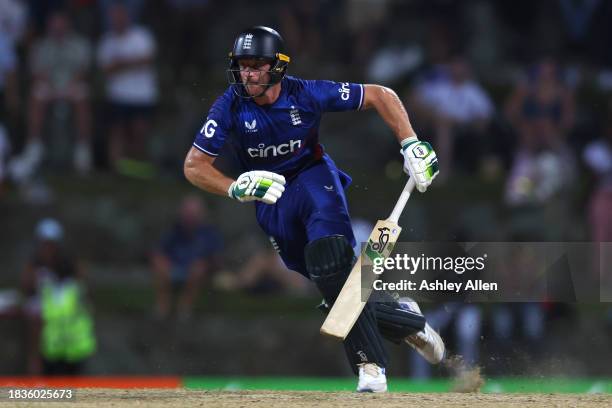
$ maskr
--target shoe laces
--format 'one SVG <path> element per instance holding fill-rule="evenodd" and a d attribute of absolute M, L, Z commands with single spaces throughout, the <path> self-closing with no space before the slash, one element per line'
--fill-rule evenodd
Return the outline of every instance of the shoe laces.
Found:
<path fill-rule="evenodd" d="M 372 363 L 365 363 L 361 365 L 365 374 L 366 374 L 373 377 L 377 377 L 380 373 L 380 369 L 376 364 Z"/>

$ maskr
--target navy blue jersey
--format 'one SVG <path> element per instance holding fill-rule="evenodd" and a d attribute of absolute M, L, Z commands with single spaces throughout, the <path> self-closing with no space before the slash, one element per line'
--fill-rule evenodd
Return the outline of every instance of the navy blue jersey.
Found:
<path fill-rule="evenodd" d="M 321 117 L 324 112 L 357 110 L 363 105 L 364 93 L 363 85 L 319 80 L 305 80 L 288 76 L 281 81 L 281 92 L 278 99 L 271 105 L 259 106 L 253 100 L 241 98 L 235 95 L 230 87 L 215 102 L 211 108 L 204 124 L 196 136 L 193 146 L 208 155 L 217 156 L 232 132 L 234 135 L 233 141 L 244 170 L 266 170 L 287 176 L 294 175 L 310 163 L 322 157 L 324 151 L 319 143 L 319 128 Z"/>

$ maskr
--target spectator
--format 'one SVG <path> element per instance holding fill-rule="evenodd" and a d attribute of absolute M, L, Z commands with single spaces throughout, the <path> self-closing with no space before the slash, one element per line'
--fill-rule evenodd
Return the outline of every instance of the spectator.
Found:
<path fill-rule="evenodd" d="M 602 293 L 612 297 L 612 274 L 609 273 L 610 269 L 606 269 L 606 265 L 612 265 L 612 254 L 603 245 L 610 247 L 612 240 L 612 120 L 607 116 L 604 124 L 603 135 L 587 145 L 583 153 L 583 160 L 596 178 L 596 184 L 589 201 L 588 210 L 588 222 L 590 229 L 590 240 L 597 243 L 606 243 L 599 247 L 600 264 L 602 283 Z M 608 312 L 612 317 L 612 307 Z"/>
<path fill-rule="evenodd" d="M 320 2 L 285 2 L 279 9 L 279 19 L 281 31 L 284 33 L 284 37 L 287 42 L 288 49 L 294 50 L 298 53 L 300 61 L 306 63 L 314 64 L 321 58 L 322 40 L 322 36 L 325 35 L 327 27 L 325 18 L 326 14 L 325 11 L 330 8 L 328 4 L 325 8 Z"/>
<path fill-rule="evenodd" d="M 0 37 L 5 37 L 12 46 L 14 46 L 21 40 L 26 29 L 27 17 L 28 17 L 27 8 L 23 1 L 17 0 L 0 0 Z"/>
<path fill-rule="evenodd" d="M 506 117 L 519 133 L 519 150 L 527 150 L 532 152 L 542 148 L 551 149 L 558 147 L 564 142 L 564 138 L 573 127 L 574 123 L 575 105 L 573 92 L 562 82 L 562 75 L 558 66 L 555 62 L 549 59 L 543 59 L 529 71 L 527 77 L 519 82 L 506 104 L 505 109 Z"/>
<path fill-rule="evenodd" d="M 233 280 L 232 288 L 239 289 L 255 294 L 267 294 L 277 292 L 290 291 L 298 293 L 305 293 L 308 287 L 308 281 L 303 276 L 293 273 L 287 269 L 276 251 L 272 248 L 267 248 L 256 252 L 245 262 Z"/>
<path fill-rule="evenodd" d="M 145 5 L 145 0 L 97 0 L 99 10 L 103 18 L 103 28 L 106 30 L 112 26 L 111 10 L 115 5 L 120 4 L 124 7 L 130 20 L 135 22 L 139 22 L 143 13 Z"/>
<path fill-rule="evenodd" d="M 91 60 L 91 47 L 88 41 L 73 31 L 68 17 L 62 12 L 54 12 L 48 19 L 46 36 L 34 44 L 30 57 L 32 83 L 28 115 L 29 127 L 26 145 L 20 158 L 16 160 L 13 167 L 16 178 L 27 179 L 36 169 L 42 160 L 44 150 L 42 138 L 44 132 L 47 109 L 52 105 L 67 103 L 74 108 L 77 134 L 77 142 L 74 150 L 73 163 L 76 170 L 81 174 L 85 174 L 91 170 L 92 163 L 91 148 L 91 113 L 88 84 L 88 72 Z"/>
<path fill-rule="evenodd" d="M 454 57 L 447 66 L 437 67 L 435 77 L 423 83 L 417 88 L 416 101 L 418 111 L 428 116 L 434 130 L 436 139 L 436 147 L 442 171 L 440 175 L 451 175 L 453 164 L 453 157 L 458 155 L 464 165 L 469 168 L 477 163 L 483 153 L 483 146 L 487 143 L 485 131 L 494 112 L 494 107 L 487 93 L 476 81 L 471 78 L 471 69 L 469 63 L 462 57 Z M 455 141 L 458 137 L 462 139 L 462 145 L 469 146 L 461 150 L 460 155 L 455 152 Z"/>
<path fill-rule="evenodd" d="M 96 345 L 92 318 L 86 307 L 83 269 L 68 252 L 63 245 L 63 227 L 54 219 L 48 218 L 41 221 L 36 228 L 37 247 L 22 274 L 22 290 L 26 298 L 25 313 L 28 325 L 28 373 L 34 375 L 57 375 L 78 374 L 83 370 L 85 360 L 95 352 Z"/>
<path fill-rule="evenodd" d="M 172 289 L 180 291 L 177 304 L 177 312 L 179 319 L 187 319 L 191 317 L 195 301 L 204 279 L 215 269 L 218 263 L 218 257 L 223 245 L 221 237 L 217 230 L 206 222 L 207 213 L 204 204 L 198 196 L 187 196 L 181 202 L 177 221 L 171 230 L 165 234 L 158 249 L 153 252 L 151 259 L 151 264 L 155 279 L 156 293 L 155 315 L 160 318 L 166 318 L 170 314 Z"/>
<path fill-rule="evenodd" d="M 145 158 L 145 138 L 150 127 L 150 121 L 158 96 L 158 92 L 154 62 L 156 50 L 156 44 L 154 38 L 147 28 L 131 24 L 127 8 L 121 4 L 115 4 L 109 8 L 110 30 L 103 37 L 98 49 L 98 59 L 106 78 L 106 94 L 110 111 L 110 132 L 108 144 L 108 163 L 116 169 L 122 159 L 128 155 L 141 160 Z"/>
<path fill-rule="evenodd" d="M 550 60 L 544 60 L 531 70 L 526 81 L 520 82 L 506 104 L 506 117 L 518 132 L 518 145 L 506 187 L 506 202 L 512 206 L 531 204 L 542 204 L 569 185 L 574 176 L 574 159 L 566 145 L 565 138 L 574 125 L 574 101 L 572 92 L 562 82 L 558 66 Z"/>
<path fill-rule="evenodd" d="M 591 240 L 595 242 L 612 242 L 612 119 L 607 117 L 605 123 L 603 135 L 587 145 L 583 153 L 583 159 L 588 168 L 592 171 L 596 178 L 597 183 L 590 199 L 588 220 L 590 225 L 591 235 Z"/>
<path fill-rule="evenodd" d="M 0 195 L 2 195 L 3 188 L 6 175 L 6 161 L 8 158 L 10 144 L 7 130 L 9 113 L 16 113 L 18 109 L 18 101 L 17 80 L 16 76 L 17 68 L 17 62 L 14 47 L 4 34 L 0 31 Z"/>
<path fill-rule="evenodd" d="M 201 30 L 201 26 L 207 26 L 214 22 L 215 15 L 212 11 L 213 2 L 209 0 L 166 0 L 169 13 L 170 23 L 159 28 L 168 30 L 159 36 L 172 44 L 181 44 L 181 47 L 169 47 L 164 50 L 172 61 L 175 83 L 179 81 L 192 85 L 201 71 L 202 67 L 210 63 L 210 55 L 201 51 L 201 44 L 209 40 L 210 30 Z"/>

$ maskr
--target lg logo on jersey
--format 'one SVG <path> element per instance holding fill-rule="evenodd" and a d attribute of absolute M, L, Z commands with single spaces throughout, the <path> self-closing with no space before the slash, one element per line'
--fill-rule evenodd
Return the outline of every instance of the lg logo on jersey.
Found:
<path fill-rule="evenodd" d="M 251 158 L 258 158 L 275 157 L 279 155 L 285 155 L 293 152 L 301 147 L 301 140 L 291 140 L 287 143 L 281 144 L 277 146 L 273 145 L 266 147 L 266 145 L 262 143 L 257 146 L 257 148 L 248 148 L 247 152 Z"/>
<path fill-rule="evenodd" d="M 340 92 L 340 96 L 343 101 L 347 101 L 349 99 L 350 95 L 350 90 L 348 81 L 343 83 L 341 83 L 341 88 L 338 89 L 338 92 Z"/>
<path fill-rule="evenodd" d="M 218 125 L 216 121 L 212 119 L 209 119 L 200 130 L 200 134 L 202 134 L 206 137 L 208 138 L 212 138 L 215 132 Z"/>

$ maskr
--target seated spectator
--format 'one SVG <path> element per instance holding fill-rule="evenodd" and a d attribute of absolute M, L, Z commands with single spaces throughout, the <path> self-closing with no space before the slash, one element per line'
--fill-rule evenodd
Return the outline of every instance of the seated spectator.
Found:
<path fill-rule="evenodd" d="M 28 14 L 30 14 L 25 1 L 19 0 L 2 0 L 0 3 L 0 37 L 3 37 L 13 46 L 20 42 L 26 30 L 28 22 Z"/>
<path fill-rule="evenodd" d="M 612 239 L 612 120 L 608 114 L 605 120 L 602 136 L 588 144 L 583 153 L 583 160 L 596 179 L 596 183 L 591 195 L 588 206 L 588 221 L 590 232 L 590 238 L 592 242 L 608 243 L 602 245 L 611 245 Z M 612 297 L 612 273 L 608 273 L 612 264 L 612 254 L 601 246 L 599 250 L 602 285 L 602 291 L 608 298 Z M 612 308 L 610 308 L 610 314 L 612 318 Z"/>
<path fill-rule="evenodd" d="M 573 92 L 565 85 L 558 65 L 552 60 L 544 59 L 530 69 L 526 77 L 520 81 L 506 103 L 505 113 L 508 120 L 519 133 L 519 150 L 536 151 L 542 149 L 553 149 L 563 144 L 567 133 L 574 127 L 575 104 Z M 542 128 L 535 132 L 530 129 L 535 122 Z"/>
<path fill-rule="evenodd" d="M 283 292 L 287 291 L 292 292 L 305 293 L 308 288 L 308 281 L 300 274 L 293 273 L 287 269 L 277 252 L 272 248 L 267 248 L 255 252 L 252 256 L 247 259 L 232 280 L 231 288 L 242 290 L 254 294 L 265 294 Z"/>
<path fill-rule="evenodd" d="M 441 175 L 449 175 L 453 170 L 453 158 L 461 159 L 461 163 L 470 170 L 474 170 L 472 166 L 477 165 L 487 141 L 485 131 L 494 112 L 494 107 L 486 92 L 471 76 L 470 64 L 462 57 L 456 57 L 446 66 L 437 67 L 434 76 L 417 87 L 415 98 L 418 112 L 425 113 L 425 119 L 429 119 L 435 133 L 435 144 L 440 163 Z M 459 136 L 469 146 L 456 153 L 456 140 Z"/>
<path fill-rule="evenodd" d="M 506 188 L 506 202 L 512 206 L 531 204 L 541 204 L 570 185 L 575 173 L 574 159 L 566 144 L 565 137 L 574 125 L 574 101 L 572 92 L 563 84 L 557 65 L 550 61 L 544 60 L 531 70 L 527 80 L 520 82 L 506 104 L 506 116 L 518 133 L 518 143 Z"/>
<path fill-rule="evenodd" d="M 23 154 L 12 165 L 16 179 L 27 179 L 36 169 L 42 160 L 44 152 L 43 135 L 47 133 L 45 123 L 48 108 L 59 103 L 67 103 L 73 108 L 76 127 L 76 141 L 73 158 L 73 165 L 80 174 L 85 174 L 91 170 L 92 163 L 91 144 L 91 113 L 88 84 L 87 80 L 91 57 L 91 46 L 85 39 L 72 30 L 69 18 L 63 12 L 56 12 L 49 17 L 46 36 L 35 43 L 30 56 L 31 77 L 32 83 L 28 113 L 28 134 Z"/>
<path fill-rule="evenodd" d="M 153 253 L 151 257 L 151 266 L 154 274 L 156 290 L 156 298 L 155 313 L 158 318 L 165 318 L 169 316 L 171 309 L 171 297 L 173 290 L 180 291 L 177 302 L 177 314 L 180 319 L 189 319 L 192 314 L 194 305 L 203 282 L 218 265 L 218 257 L 223 246 L 222 239 L 218 231 L 206 222 L 206 209 L 201 199 L 196 196 L 187 196 L 181 202 L 176 223 L 163 237 L 159 247 Z"/>
<path fill-rule="evenodd" d="M 118 3 L 109 8 L 110 30 L 104 34 L 98 49 L 98 61 L 105 75 L 106 93 L 110 113 L 108 149 L 109 164 L 117 170 L 121 167 L 120 160 L 127 159 L 146 160 L 146 138 L 150 125 L 150 121 L 158 96 L 154 61 L 156 50 L 155 40 L 150 31 L 142 26 L 133 25 L 125 6 Z"/>
<path fill-rule="evenodd" d="M 590 225 L 591 235 L 591 240 L 595 242 L 612 242 L 612 120 L 608 116 L 605 121 L 603 135 L 587 145 L 583 153 L 583 160 L 587 166 L 592 172 L 596 178 L 597 183 L 590 199 L 588 220 Z"/>
<path fill-rule="evenodd" d="M 23 271 L 22 278 L 22 290 L 26 301 L 24 313 L 28 323 L 28 373 L 32 375 L 74 375 L 82 372 L 86 359 L 94 353 L 96 348 L 96 341 L 93 330 L 93 322 L 85 301 L 84 272 L 82 266 L 68 253 L 63 242 L 64 234 L 62 226 L 54 219 L 48 218 L 41 221 L 36 228 L 36 249 Z"/>

